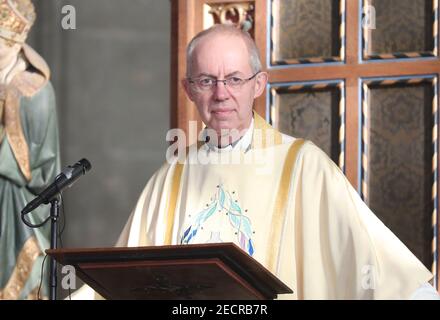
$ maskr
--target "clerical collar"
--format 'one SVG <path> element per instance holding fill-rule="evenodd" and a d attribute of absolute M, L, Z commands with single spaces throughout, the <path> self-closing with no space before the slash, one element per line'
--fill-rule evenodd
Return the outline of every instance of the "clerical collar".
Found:
<path fill-rule="evenodd" d="M 245 152 L 249 150 L 251 146 L 253 134 L 254 126 L 254 120 L 253 117 L 250 125 L 246 132 L 241 138 L 234 142 L 224 147 L 220 148 L 219 148 L 217 144 L 209 141 L 209 139 L 206 143 L 206 144 L 209 148 L 211 151 L 222 152 L 230 151 L 241 150 Z"/>

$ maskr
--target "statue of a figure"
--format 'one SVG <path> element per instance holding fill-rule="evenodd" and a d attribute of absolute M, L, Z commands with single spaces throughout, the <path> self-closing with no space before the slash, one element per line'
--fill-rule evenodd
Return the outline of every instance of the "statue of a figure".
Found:
<path fill-rule="evenodd" d="M 59 146 L 54 91 L 49 79 L 50 72 L 46 63 L 36 52 L 25 43 L 28 33 L 36 17 L 35 10 L 31 0 L 0 0 L 0 299 L 35 299 L 39 289 L 44 252 L 49 246 L 50 225 L 48 224 L 41 228 L 31 229 L 22 222 L 20 213 L 24 206 L 53 181 L 60 168 Z M 26 217 L 33 224 L 39 224 L 49 216 L 49 206 L 41 206 Z M 43 280 L 39 294 L 41 298 L 47 297 L 47 275 Z"/>

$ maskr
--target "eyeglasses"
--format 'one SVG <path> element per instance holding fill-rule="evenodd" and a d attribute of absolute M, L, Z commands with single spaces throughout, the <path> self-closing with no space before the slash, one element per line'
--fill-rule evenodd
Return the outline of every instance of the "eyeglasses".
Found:
<path fill-rule="evenodd" d="M 251 80 L 258 75 L 262 71 L 259 71 L 250 77 L 245 79 L 235 76 L 228 77 L 224 79 L 216 79 L 212 77 L 204 76 L 197 78 L 191 79 L 193 78 L 187 78 L 188 82 L 196 88 L 202 91 L 206 91 L 211 90 L 216 87 L 218 82 L 223 82 L 224 85 L 229 87 L 233 89 L 239 89 L 247 82 Z"/>

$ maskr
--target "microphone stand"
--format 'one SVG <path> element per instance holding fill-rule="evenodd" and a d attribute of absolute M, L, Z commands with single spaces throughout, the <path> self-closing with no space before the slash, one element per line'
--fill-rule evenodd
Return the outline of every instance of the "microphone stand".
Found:
<path fill-rule="evenodd" d="M 37 198 L 28 203 L 21 212 L 21 218 L 24 224 L 31 228 L 38 228 L 46 224 L 51 219 L 50 249 L 55 250 L 57 249 L 58 226 L 59 214 L 59 205 L 60 201 L 59 197 L 61 192 L 65 187 L 69 187 L 81 176 L 91 169 L 91 163 L 86 159 L 82 159 L 72 166 L 69 166 L 58 175 L 55 177 L 55 181 L 48 187 L 39 194 Z M 24 216 L 43 204 L 51 203 L 50 214 L 42 223 L 36 224 L 29 223 Z M 56 260 L 50 256 L 49 293 L 50 300 L 57 300 L 57 265 Z"/>
<path fill-rule="evenodd" d="M 50 249 L 56 249 L 57 247 L 58 224 L 59 214 L 59 199 L 56 197 L 50 201 L 51 206 L 50 210 L 51 228 L 51 234 Z M 50 300 L 56 300 L 57 294 L 56 295 L 57 289 L 57 264 L 54 258 L 50 256 L 50 272 L 49 281 L 50 297 L 49 295 Z"/>

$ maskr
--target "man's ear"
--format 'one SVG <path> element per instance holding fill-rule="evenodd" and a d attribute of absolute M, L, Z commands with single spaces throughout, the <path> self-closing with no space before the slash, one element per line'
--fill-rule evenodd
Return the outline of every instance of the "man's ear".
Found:
<path fill-rule="evenodd" d="M 182 79 L 181 82 L 183 87 L 184 87 L 187 97 L 192 101 L 194 101 L 194 98 L 193 93 L 191 89 L 190 85 L 187 79 Z"/>
<path fill-rule="evenodd" d="M 265 72 L 261 72 L 256 76 L 255 87 L 254 98 L 256 98 L 260 96 L 264 91 L 266 87 L 266 85 L 268 81 L 268 74 Z"/>

